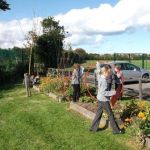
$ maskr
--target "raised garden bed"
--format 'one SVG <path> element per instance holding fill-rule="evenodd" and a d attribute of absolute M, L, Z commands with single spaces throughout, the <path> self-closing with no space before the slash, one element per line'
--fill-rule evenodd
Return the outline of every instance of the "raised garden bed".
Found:
<path fill-rule="evenodd" d="M 82 115 L 88 119 L 93 120 L 95 116 L 95 114 L 94 111 L 95 112 L 95 108 L 94 110 L 93 107 L 97 107 L 98 106 L 93 106 L 92 109 L 93 109 L 94 112 L 93 112 L 83 107 L 83 105 L 87 107 L 87 106 L 90 107 L 88 105 L 84 104 L 71 102 L 70 105 L 70 109 L 75 110 L 73 111 L 77 112 Z M 99 127 L 102 128 L 104 128 L 107 124 L 107 119 L 102 117 L 100 123 Z"/>
<path fill-rule="evenodd" d="M 59 95 L 58 95 L 54 93 L 48 92 L 50 93 L 46 93 L 46 95 L 47 95 L 55 100 L 59 102 L 62 102 L 63 100 L 63 96 Z M 38 92 L 40 92 L 40 88 L 34 85 L 33 88 L 35 90 Z"/>
<path fill-rule="evenodd" d="M 97 104 L 89 103 L 84 103 L 78 102 L 77 104 L 82 107 L 94 113 L 96 113 L 96 112 L 98 105 Z"/>
<path fill-rule="evenodd" d="M 150 150 L 150 138 L 146 138 L 146 146 L 147 150 Z"/>

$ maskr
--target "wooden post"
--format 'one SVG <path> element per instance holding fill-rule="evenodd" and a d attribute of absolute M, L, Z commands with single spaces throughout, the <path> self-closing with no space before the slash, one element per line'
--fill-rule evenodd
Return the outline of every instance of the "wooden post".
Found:
<path fill-rule="evenodd" d="M 144 61 L 145 57 L 144 59 L 144 54 L 142 54 L 142 67 L 144 70 Z"/>
<path fill-rule="evenodd" d="M 129 58 L 129 63 L 131 63 L 131 58 L 130 54 L 128 54 Z"/>
<path fill-rule="evenodd" d="M 143 79 L 139 78 L 139 99 L 142 100 L 142 80 Z"/>
<path fill-rule="evenodd" d="M 113 58 L 115 63 L 116 59 L 116 55 L 115 52 L 113 56 L 115 56 Z"/>

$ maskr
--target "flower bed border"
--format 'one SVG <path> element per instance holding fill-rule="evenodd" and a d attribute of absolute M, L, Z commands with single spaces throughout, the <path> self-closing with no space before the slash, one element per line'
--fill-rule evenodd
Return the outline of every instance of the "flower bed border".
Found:
<path fill-rule="evenodd" d="M 69 108 L 79 113 L 87 118 L 91 120 L 93 120 L 95 116 L 95 113 L 92 112 L 77 104 L 78 103 L 70 102 L 70 107 Z"/>
<path fill-rule="evenodd" d="M 150 150 L 150 138 L 146 138 L 145 141 L 146 139 L 146 143 L 145 143 L 147 150 Z"/>
<path fill-rule="evenodd" d="M 52 98 L 56 101 L 58 102 L 62 102 L 63 98 L 62 96 L 54 94 L 55 93 L 50 92 L 48 93 L 46 93 L 46 95 Z M 34 85 L 33 84 L 33 89 L 38 92 L 40 92 L 40 91 L 39 87 L 38 87 Z"/>
<path fill-rule="evenodd" d="M 70 106 L 69 107 L 70 109 L 75 111 L 76 112 L 77 112 L 82 115 L 88 119 L 93 120 L 95 116 L 95 112 L 94 114 L 93 112 L 88 110 L 85 108 L 81 106 L 76 103 L 72 102 L 70 102 Z M 100 125 L 100 127 L 102 122 L 106 122 L 107 125 L 107 120 L 105 118 L 101 118 Z M 108 124 L 109 129 L 110 127 L 109 122 Z"/>

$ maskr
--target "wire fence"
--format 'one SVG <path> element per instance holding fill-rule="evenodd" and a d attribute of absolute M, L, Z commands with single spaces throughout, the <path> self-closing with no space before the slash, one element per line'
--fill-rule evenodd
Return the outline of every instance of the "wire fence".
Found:
<path fill-rule="evenodd" d="M 1 68 L 5 68 L 7 70 L 11 69 L 10 70 L 17 64 L 21 63 L 26 64 L 28 62 L 29 58 L 28 59 L 28 54 L 22 50 L 18 51 L 8 50 L 0 50 L 0 66 Z"/>

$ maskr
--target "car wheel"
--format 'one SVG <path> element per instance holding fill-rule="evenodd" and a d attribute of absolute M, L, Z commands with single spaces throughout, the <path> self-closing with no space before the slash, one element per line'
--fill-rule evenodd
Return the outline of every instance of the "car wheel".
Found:
<path fill-rule="evenodd" d="M 149 75 L 147 74 L 145 74 L 141 77 L 144 79 L 149 79 Z"/>

